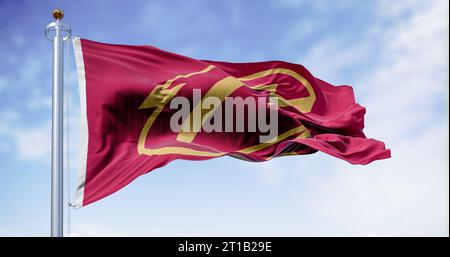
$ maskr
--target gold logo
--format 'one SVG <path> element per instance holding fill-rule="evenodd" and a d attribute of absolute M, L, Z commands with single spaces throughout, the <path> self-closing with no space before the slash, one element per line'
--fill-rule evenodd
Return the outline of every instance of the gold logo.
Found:
<path fill-rule="evenodd" d="M 145 143 L 149 136 L 149 131 L 159 115 L 164 108 L 177 94 L 180 89 L 187 84 L 181 83 L 177 84 L 177 80 L 207 73 L 217 67 L 211 65 L 199 71 L 177 76 L 168 80 L 163 85 L 157 85 L 149 94 L 138 109 L 156 108 L 147 120 L 140 134 L 137 149 L 139 154 L 150 155 L 156 155 L 177 154 L 193 156 L 213 157 L 222 156 L 228 153 L 213 150 L 209 151 L 202 151 L 180 146 L 153 148 L 155 149 L 146 148 Z M 250 87 L 251 89 L 269 91 L 271 95 L 276 97 L 279 108 L 288 107 L 292 107 L 303 113 L 310 112 L 316 99 L 315 93 L 310 83 L 303 77 L 292 70 L 283 68 L 276 68 L 262 71 L 244 77 L 238 78 L 230 76 L 224 78 L 213 85 L 202 98 L 202 100 L 210 96 L 215 96 L 223 100 L 237 89 L 243 86 L 248 86 L 244 82 L 253 80 L 275 74 L 280 74 L 289 76 L 295 79 L 307 89 L 308 95 L 307 97 L 292 99 L 287 100 L 277 93 L 278 84 L 263 84 Z M 291 136 L 297 135 L 297 138 L 306 138 L 310 137 L 309 131 L 303 126 L 300 126 L 282 133 L 269 142 L 265 142 L 237 151 L 237 153 L 248 154 L 263 149 L 279 142 Z M 197 134 L 197 132 L 188 132 L 180 131 L 177 136 L 177 141 L 182 142 L 191 143 Z M 202 113 L 202 117 L 211 113 L 214 111 L 203 112 L 200 110 L 194 110 L 201 107 L 199 103 L 186 120 L 190 120 L 193 113 L 198 112 Z"/>

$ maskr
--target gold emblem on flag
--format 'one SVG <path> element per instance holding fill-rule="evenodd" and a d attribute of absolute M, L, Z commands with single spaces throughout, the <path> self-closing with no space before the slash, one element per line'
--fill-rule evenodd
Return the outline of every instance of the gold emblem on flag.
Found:
<path fill-rule="evenodd" d="M 156 148 L 152 149 L 146 148 L 145 143 L 149 136 L 149 131 L 159 115 L 171 99 L 175 97 L 180 89 L 187 84 L 183 83 L 173 86 L 178 79 L 185 78 L 207 73 L 217 67 L 210 65 L 202 70 L 182 75 L 178 75 L 162 84 L 155 87 L 141 104 L 139 109 L 156 108 L 147 120 L 140 134 L 137 149 L 139 154 L 150 155 L 156 155 L 177 154 L 194 156 L 213 157 L 222 156 L 227 154 L 219 151 L 201 151 L 190 148 L 177 146 Z M 253 80 L 275 74 L 280 74 L 289 76 L 293 78 L 306 88 L 309 96 L 293 99 L 286 99 L 277 93 L 278 84 L 263 84 L 250 87 L 251 89 L 269 91 L 271 95 L 276 97 L 279 108 L 292 107 L 303 113 L 310 112 L 316 100 L 316 95 L 309 81 L 295 71 L 284 68 L 275 68 L 262 71 L 240 78 L 229 76 L 215 83 L 202 98 L 202 100 L 209 96 L 215 96 L 222 100 L 240 87 L 245 86 L 244 82 Z M 239 150 L 238 153 L 247 154 L 263 149 L 295 135 L 299 138 L 306 138 L 310 137 L 309 132 L 303 125 L 289 130 L 279 135 L 273 140 L 269 142 L 263 142 L 259 144 Z M 188 143 L 192 142 L 198 132 L 188 132 L 180 131 L 177 136 L 177 141 Z M 205 115 L 211 114 L 213 111 L 208 111 Z M 194 109 L 188 117 L 190 120 Z M 201 108 L 199 104 L 193 108 Z"/>

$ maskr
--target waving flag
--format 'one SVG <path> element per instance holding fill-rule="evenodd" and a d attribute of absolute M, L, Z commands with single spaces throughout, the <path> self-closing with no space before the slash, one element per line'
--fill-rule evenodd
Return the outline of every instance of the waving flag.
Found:
<path fill-rule="evenodd" d="M 380 141 L 366 138 L 363 132 L 365 109 L 355 102 L 352 88 L 348 86 L 334 86 L 316 78 L 301 65 L 278 61 L 251 63 L 232 63 L 197 60 L 147 46 L 113 45 L 75 38 L 73 42 L 76 59 L 81 101 L 82 125 L 82 161 L 79 173 L 75 206 L 81 207 L 105 197 L 125 186 L 139 176 L 165 165 L 175 159 L 204 160 L 226 155 L 249 161 L 266 161 L 279 156 L 309 154 L 320 151 L 355 164 L 367 164 L 373 161 L 390 157 L 390 153 Z M 276 120 L 275 127 L 268 125 L 274 116 Z M 189 111 L 181 112 L 182 108 L 187 106 Z"/>

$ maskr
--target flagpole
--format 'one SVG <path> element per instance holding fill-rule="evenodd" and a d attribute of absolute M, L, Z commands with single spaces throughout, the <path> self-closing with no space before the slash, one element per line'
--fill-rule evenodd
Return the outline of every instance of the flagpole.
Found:
<path fill-rule="evenodd" d="M 45 32 L 46 37 L 53 43 L 53 62 L 52 67 L 53 71 L 52 82 L 52 146 L 51 169 L 51 237 L 63 237 L 63 207 L 64 209 L 63 198 L 63 67 L 63 45 L 70 37 L 70 27 L 61 21 L 64 15 L 63 11 L 57 9 L 53 11 L 53 17 L 56 21 L 47 25 Z"/>

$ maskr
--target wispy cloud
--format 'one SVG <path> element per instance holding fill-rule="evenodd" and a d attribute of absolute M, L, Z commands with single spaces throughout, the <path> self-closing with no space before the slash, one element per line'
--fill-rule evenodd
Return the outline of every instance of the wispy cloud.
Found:
<path fill-rule="evenodd" d="M 366 123 L 368 136 L 374 136 L 386 142 L 393 152 L 391 159 L 365 166 L 353 166 L 333 160 L 329 169 L 334 171 L 326 176 L 308 175 L 301 172 L 302 177 L 309 180 L 308 187 L 293 191 L 297 196 L 305 194 L 310 195 L 310 201 L 302 206 L 312 217 L 306 226 L 302 227 L 304 234 L 314 235 L 333 234 L 362 235 L 373 233 L 380 235 L 448 235 L 448 118 L 448 21 L 448 1 L 430 1 L 425 5 L 423 1 L 404 2 L 404 5 L 395 4 L 395 11 L 385 7 L 382 0 L 377 13 L 377 22 L 368 30 L 368 34 L 351 44 L 343 46 L 338 42 L 329 41 L 316 45 L 307 55 L 313 70 L 328 77 L 332 74 L 335 80 L 342 81 L 342 74 L 349 74 L 344 70 L 360 64 L 366 59 L 374 55 L 378 56 L 369 69 L 355 68 L 361 72 L 354 75 L 354 80 L 365 84 L 362 88 L 356 86 L 356 91 L 360 91 L 360 102 L 367 107 Z M 279 183 L 280 178 L 276 177 L 273 182 Z"/>

